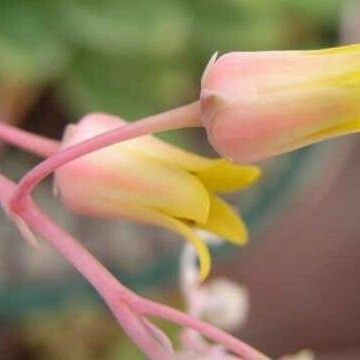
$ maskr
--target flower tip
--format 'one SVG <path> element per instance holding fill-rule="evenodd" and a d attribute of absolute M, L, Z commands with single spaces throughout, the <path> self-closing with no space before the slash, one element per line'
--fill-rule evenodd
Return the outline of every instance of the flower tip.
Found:
<path fill-rule="evenodd" d="M 261 168 L 255 165 L 240 165 L 242 166 L 237 166 L 239 173 L 241 172 L 241 177 L 239 174 L 239 178 L 240 178 L 242 182 L 240 187 L 239 185 L 239 189 L 243 190 L 243 189 L 247 188 L 255 183 L 257 183 L 262 175 L 262 171 Z M 234 175 L 236 170 L 235 168 L 234 173 Z"/>
<path fill-rule="evenodd" d="M 223 235 L 224 239 L 228 242 L 238 246 L 244 246 L 248 244 L 249 239 L 249 235 L 248 230 L 243 220 L 240 215 L 234 212 L 233 212 L 231 216 L 232 220 L 229 223 L 230 226 L 226 229 L 224 230 Z"/>
<path fill-rule="evenodd" d="M 230 233 L 226 239 L 227 241 L 232 243 L 232 244 L 240 246 L 244 246 L 248 244 L 248 242 L 249 238 L 247 229 L 242 223 L 240 227 L 239 225 L 231 234 Z"/>
<path fill-rule="evenodd" d="M 206 251 L 202 252 L 198 252 L 199 264 L 199 280 L 200 282 L 204 282 L 207 278 L 209 275 L 211 268 L 211 257 L 208 249 L 206 245 L 204 244 L 205 248 L 206 246 Z"/>
<path fill-rule="evenodd" d="M 211 57 L 206 66 L 201 79 L 201 84 L 204 81 L 206 76 L 208 72 L 212 66 L 216 61 L 218 56 L 218 51 L 216 51 Z"/>
<path fill-rule="evenodd" d="M 247 243 L 248 235 L 247 231 L 246 226 L 240 215 L 229 206 L 224 200 L 217 196 L 213 195 L 211 197 L 211 202 L 210 211 L 209 215 L 208 222 L 204 224 L 196 224 L 201 229 L 217 235 L 227 241 L 234 244 L 239 245 L 244 245 Z"/>
<path fill-rule="evenodd" d="M 205 281 L 209 274 L 211 269 L 211 257 L 209 249 L 206 243 L 202 239 L 201 237 L 196 234 L 193 230 L 184 224 L 179 222 L 176 224 L 176 228 L 172 228 L 184 236 L 189 242 L 193 246 L 199 261 L 199 282 Z"/>

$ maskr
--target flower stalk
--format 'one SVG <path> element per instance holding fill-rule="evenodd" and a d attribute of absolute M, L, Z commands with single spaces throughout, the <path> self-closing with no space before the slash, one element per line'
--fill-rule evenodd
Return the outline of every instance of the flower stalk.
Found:
<path fill-rule="evenodd" d="M 0 122 L 0 139 L 7 143 L 44 158 L 51 156 L 59 150 L 60 143 L 58 141 L 50 139 L 34 134 L 27 132 L 7 124 L 3 122 Z"/>
<path fill-rule="evenodd" d="M 137 346 L 152 359 L 157 359 L 161 356 L 165 356 L 164 359 L 169 358 L 164 349 L 161 349 L 158 343 L 152 337 L 141 322 L 141 318 L 130 310 L 127 305 L 135 300 L 138 296 L 119 283 L 117 279 L 83 247 L 73 238 L 59 228 L 28 199 L 25 209 L 22 213 L 21 218 L 29 228 L 44 239 L 84 276 L 89 281 L 106 303 L 124 330 Z M 0 201 L 3 207 L 7 209 L 10 198 L 10 195 L 15 191 L 16 185 L 0 174 Z"/>
<path fill-rule="evenodd" d="M 229 350 L 246 360 L 264 360 L 269 358 L 257 350 L 230 335 L 188 315 L 164 305 L 158 304 L 140 297 L 125 287 L 101 264 L 83 247 L 73 238 L 64 231 L 58 228 L 46 215 L 41 212 L 31 200 L 27 199 L 25 207 L 21 213 L 21 217 L 32 230 L 42 237 L 73 265 L 94 287 L 105 302 L 127 334 L 142 351 L 151 359 L 172 359 L 171 352 L 155 338 L 144 321 L 144 316 L 155 316 L 182 326 L 192 328 L 212 340 L 223 345 Z M 7 210 L 12 196 L 16 189 L 16 185 L 0 174 L 0 203 Z"/>
<path fill-rule="evenodd" d="M 11 201 L 10 207 L 13 212 L 18 213 L 24 205 L 25 200 L 36 186 L 45 178 L 58 168 L 63 165 L 82 156 L 118 142 L 132 139 L 143 135 L 187 127 L 195 127 L 200 126 L 199 120 L 200 102 L 196 102 L 191 104 L 143 119 L 130 124 L 119 127 L 119 128 L 97 136 L 91 139 L 58 152 L 52 155 L 27 173 L 20 182 Z"/>
<path fill-rule="evenodd" d="M 31 199 L 30 192 L 21 197 L 20 206 L 13 206 L 16 193 L 20 188 L 0 174 L 0 202 L 10 217 L 20 218 L 29 229 L 46 240 L 74 266 L 94 287 L 105 302 L 127 334 L 142 351 L 151 359 L 173 359 L 172 352 L 168 345 L 162 332 L 145 318 L 149 316 L 155 316 L 199 332 L 212 341 L 222 344 L 225 348 L 244 359 L 268 359 L 265 355 L 230 335 L 196 318 L 166 306 L 142 298 L 125 287 L 101 264 L 84 248 L 73 238 L 54 224 L 49 218 L 38 209 Z M 114 134 L 118 137 L 119 132 L 122 138 L 131 138 L 155 129 L 161 130 L 164 125 L 159 125 L 158 119 L 149 119 L 152 126 L 148 127 L 146 120 L 143 126 L 126 125 L 115 131 L 97 136 L 99 143 L 92 139 L 64 150 L 55 152 L 59 145 L 55 142 L 50 143 L 43 139 L 7 126 L 0 127 L 0 138 L 13 144 L 22 143 L 27 145 L 21 147 L 43 156 L 53 154 L 43 162 L 47 168 L 38 167 L 41 172 L 30 172 L 35 179 L 41 181 L 43 175 L 49 173 L 72 159 L 86 154 L 87 151 L 102 147 L 104 139 L 112 143 Z M 199 106 L 196 104 L 183 113 L 186 119 L 178 119 L 174 127 L 185 123 L 194 125 L 194 118 L 189 123 L 189 115 Z M 28 182 L 25 175 L 23 184 L 28 185 L 27 189 L 31 191 L 37 183 Z M 66 157 L 60 156 L 63 151 Z"/>

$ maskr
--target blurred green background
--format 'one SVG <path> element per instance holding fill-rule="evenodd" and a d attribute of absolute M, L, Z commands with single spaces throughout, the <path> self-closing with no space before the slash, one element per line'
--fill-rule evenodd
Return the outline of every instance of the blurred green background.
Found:
<path fill-rule="evenodd" d="M 1 120 L 47 135 L 59 137 L 65 124 L 74 121 L 87 112 L 104 111 L 132 120 L 192 101 L 198 96 L 200 77 L 207 61 L 216 50 L 220 53 L 236 50 L 304 49 L 332 46 L 339 43 L 339 31 L 343 18 L 343 8 L 349 2 L 340 0 L 256 0 L 134 0 L 130 1 L 112 0 L 1 0 L 0 5 L 0 112 Z M 94 296 L 84 284 L 71 277 L 65 284 L 51 274 L 46 277 L 46 266 L 38 271 L 40 275 L 28 276 L 28 267 L 20 263 L 16 247 L 22 246 L 25 252 L 29 251 L 13 233 L 10 240 L 19 244 L 10 246 L 14 259 L 11 266 L 2 268 L 0 279 L 0 323 L 4 323 L 0 335 L 0 358 L 5 359 L 134 359 L 141 357 L 115 329 L 115 324 L 94 305 L 83 307 L 71 304 L 86 302 Z M 324 156 L 329 148 L 324 146 L 310 148 L 284 157 L 279 161 L 265 163 L 266 180 L 248 194 L 230 199 L 235 206 L 239 204 L 253 233 L 260 232 L 277 214 L 276 210 L 291 198 L 294 187 L 304 186 L 318 175 L 324 162 L 319 163 L 318 156 Z M 134 263 L 122 269 L 122 259 L 110 258 L 110 264 L 131 287 L 144 291 L 146 286 L 158 289 L 156 295 L 169 303 L 169 296 L 159 292 L 159 284 L 173 285 L 175 280 L 178 248 L 171 247 L 167 250 L 156 244 L 160 235 L 157 231 L 153 236 L 152 261 L 139 270 Z M 15 179 L 36 162 L 33 157 L 8 149 L 3 151 L 0 168 Z M 204 153 L 211 153 L 203 134 L 198 132 L 182 131 L 163 135 L 166 139 L 184 147 L 189 147 Z M 81 238 L 91 237 L 91 230 L 85 231 L 83 227 L 98 228 L 100 224 L 91 225 L 83 219 L 75 227 L 82 234 Z M 3 240 L 10 235 L 5 218 L 1 222 Z M 9 247 L 3 246 L 0 250 L 0 258 L 9 258 Z M 46 206 L 48 192 L 39 198 Z M 146 229 L 135 235 L 140 238 L 148 234 Z M 100 257 L 106 258 L 106 251 L 100 249 Z M 135 230 L 131 227 L 126 234 L 131 236 Z M 133 262 L 139 261 L 139 255 L 135 253 Z M 67 218 L 63 222 L 72 229 Z M 57 309 L 57 316 L 48 310 Z M 109 336 L 99 336 L 99 331 Z M 225 249 L 222 256 L 228 256 Z"/>
<path fill-rule="evenodd" d="M 107 111 L 132 119 L 192 100 L 196 97 L 202 72 L 207 61 L 216 50 L 222 53 L 235 50 L 280 49 L 307 48 L 336 44 L 340 12 L 344 1 L 334 0 L 318 1 L 302 0 L 298 1 L 286 0 L 207 0 L 153 0 L 149 1 L 85 0 L 42 1 L 38 0 L 2 0 L 0 4 L 0 77 L 3 84 L 12 83 L 37 89 L 50 84 L 56 85 L 56 93 L 71 116 L 76 117 L 90 111 Z"/>

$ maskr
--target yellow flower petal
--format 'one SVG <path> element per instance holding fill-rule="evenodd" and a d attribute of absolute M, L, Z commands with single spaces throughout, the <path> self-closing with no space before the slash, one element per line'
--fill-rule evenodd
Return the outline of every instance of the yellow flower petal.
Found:
<path fill-rule="evenodd" d="M 134 151 L 142 153 L 155 158 L 164 162 L 171 166 L 176 166 L 194 173 L 201 181 L 209 191 L 222 192 L 230 192 L 244 189 L 257 181 L 261 174 L 260 168 L 255 166 L 239 165 L 233 164 L 224 159 L 212 159 L 197 155 L 182 149 L 175 147 L 152 136 L 145 136 L 125 143 Z"/>
<path fill-rule="evenodd" d="M 196 251 L 197 255 L 199 259 L 199 280 L 204 281 L 207 277 L 211 268 L 211 258 L 209 250 L 207 246 L 201 238 L 197 236 L 189 226 L 180 220 L 174 218 L 166 215 L 160 212 L 146 208 L 140 209 L 135 209 L 134 216 L 137 216 L 139 221 L 143 221 L 163 227 L 176 232 L 186 238 L 194 247 Z"/>
<path fill-rule="evenodd" d="M 103 194 L 100 200 L 98 195 L 93 197 L 87 196 L 86 201 L 76 202 L 76 208 L 72 208 L 73 212 L 81 214 L 85 213 L 89 216 L 114 219 L 124 218 L 134 221 L 155 225 L 169 229 L 185 237 L 194 247 L 198 255 L 200 268 L 199 273 L 199 277 L 201 281 L 205 280 L 210 271 L 211 265 L 211 259 L 209 250 L 206 244 L 192 230 L 186 223 L 178 219 L 174 218 L 155 209 L 143 206 L 128 199 L 121 201 L 112 196 L 111 191 Z M 79 189 L 75 189 L 73 193 L 77 193 Z"/>
<path fill-rule="evenodd" d="M 246 227 L 239 215 L 224 201 L 220 198 L 214 195 L 210 195 L 210 211 L 208 219 L 205 224 L 201 223 L 197 223 L 196 226 L 202 229 L 216 234 L 222 237 L 228 241 L 240 245 L 244 245 L 247 243 L 248 235 Z"/>
<path fill-rule="evenodd" d="M 249 186 L 258 180 L 261 174 L 260 168 L 256 166 L 243 166 L 231 164 L 229 161 L 222 159 L 212 160 L 211 165 L 196 173 L 196 175 L 209 191 L 218 192 L 230 192 L 243 189 Z"/>
<path fill-rule="evenodd" d="M 177 232 L 186 238 L 194 247 L 196 251 L 199 261 L 199 280 L 204 281 L 208 277 L 211 267 L 211 258 L 209 250 L 207 246 L 203 240 L 193 232 L 191 228 L 181 221 L 164 215 L 159 224 L 161 226 L 166 227 L 173 231 Z"/>

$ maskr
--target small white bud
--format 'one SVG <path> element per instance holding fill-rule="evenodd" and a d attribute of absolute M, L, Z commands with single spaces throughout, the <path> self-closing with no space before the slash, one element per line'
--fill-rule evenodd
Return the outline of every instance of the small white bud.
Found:
<path fill-rule="evenodd" d="M 201 317 L 213 324 L 224 329 L 229 330 L 239 327 L 244 323 L 248 315 L 249 307 L 248 293 L 245 288 L 229 280 L 223 278 L 219 278 L 208 282 L 201 287 L 202 300 L 201 309 Z"/>

